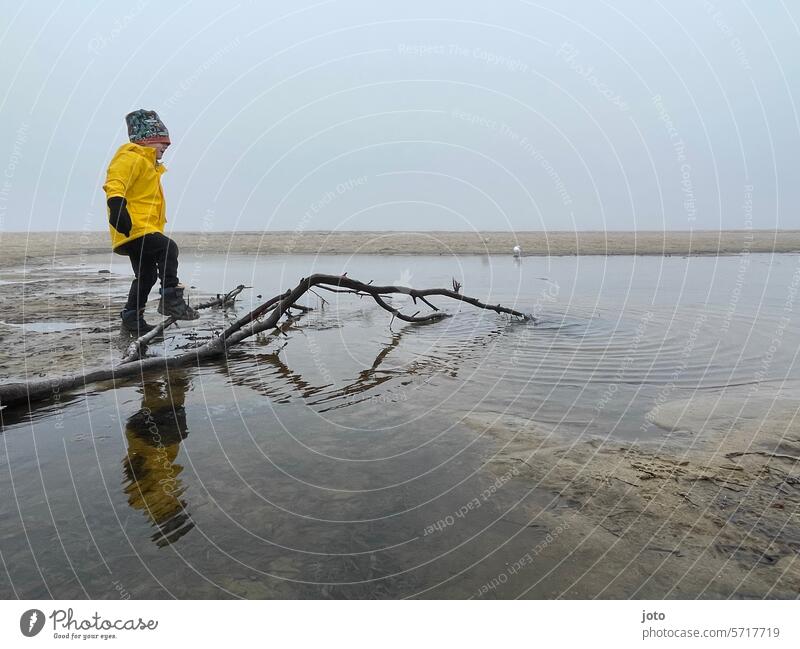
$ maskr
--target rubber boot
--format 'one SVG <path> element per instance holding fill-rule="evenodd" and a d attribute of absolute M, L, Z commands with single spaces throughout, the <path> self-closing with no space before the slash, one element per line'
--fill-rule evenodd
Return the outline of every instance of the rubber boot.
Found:
<path fill-rule="evenodd" d="M 148 324 L 144 319 L 144 309 L 138 311 L 135 309 L 121 311 L 120 316 L 122 320 L 122 328 L 138 338 L 142 336 L 155 328 L 155 326 Z"/>
<path fill-rule="evenodd" d="M 198 312 L 187 304 L 183 297 L 184 289 L 183 285 L 164 289 L 161 289 L 161 297 L 157 311 L 161 314 L 167 316 L 172 316 L 179 320 L 193 320 L 199 318 Z"/>

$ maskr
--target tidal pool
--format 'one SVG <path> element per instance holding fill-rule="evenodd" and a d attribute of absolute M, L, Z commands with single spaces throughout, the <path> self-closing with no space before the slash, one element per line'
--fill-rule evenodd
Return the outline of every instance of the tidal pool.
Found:
<path fill-rule="evenodd" d="M 251 287 L 239 313 L 315 271 L 414 287 L 449 287 L 456 277 L 465 294 L 535 315 L 535 325 L 438 298 L 434 302 L 454 316 L 434 325 L 404 325 L 367 298 L 340 294 L 309 295 L 305 303 L 314 308 L 279 339 L 260 339 L 231 352 L 227 361 L 146 376 L 116 387 L 92 384 L 85 395 L 59 395 L 29 412 L 4 410 L 0 452 L 0 596 L 26 598 L 207 597 L 472 597 L 493 580 L 492 595 L 566 596 L 554 581 L 533 592 L 524 589 L 553 570 L 554 564 L 526 563 L 523 582 L 498 578 L 552 531 L 519 515 L 523 505 L 547 511 L 571 506 L 563 497 L 519 480 L 500 480 L 485 470 L 499 443 L 463 421 L 472 414 L 499 413 L 539 424 L 566 441 L 595 437 L 632 440 L 681 439 L 681 427 L 663 427 L 651 413 L 659 406 L 743 386 L 774 386 L 800 378 L 796 356 L 800 341 L 797 319 L 800 256 L 788 254 L 729 257 L 579 257 L 555 258 L 378 256 L 186 256 L 181 267 L 182 282 L 214 294 L 244 282 Z M 223 326 L 226 316 L 216 313 L 170 334 L 152 353 L 186 344 Z M 130 273 L 125 258 L 94 259 L 86 274 L 109 267 L 115 276 Z M 397 297 L 392 302 L 411 314 L 423 307 Z"/>

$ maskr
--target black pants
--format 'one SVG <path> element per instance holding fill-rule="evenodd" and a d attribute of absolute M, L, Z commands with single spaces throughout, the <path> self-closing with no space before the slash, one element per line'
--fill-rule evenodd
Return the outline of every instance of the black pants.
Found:
<path fill-rule="evenodd" d="M 125 310 L 140 310 L 145 308 L 150 291 L 160 278 L 163 289 L 176 287 L 179 282 L 177 274 L 179 249 L 176 243 L 168 237 L 160 233 L 150 233 L 116 248 L 114 252 L 129 256 L 135 277 L 131 285 Z"/>

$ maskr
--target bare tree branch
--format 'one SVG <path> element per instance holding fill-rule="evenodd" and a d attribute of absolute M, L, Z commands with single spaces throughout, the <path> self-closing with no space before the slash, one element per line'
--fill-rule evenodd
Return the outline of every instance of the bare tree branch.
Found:
<path fill-rule="evenodd" d="M 153 338 L 141 337 L 135 350 L 129 349 L 122 361 L 112 367 L 95 369 L 67 376 L 0 385 L 0 407 L 54 397 L 62 391 L 100 381 L 116 380 L 153 370 L 163 370 L 197 363 L 226 353 L 227 349 L 254 335 L 266 331 L 275 332 L 281 318 L 292 308 L 304 311 L 308 309 L 297 304 L 298 300 L 313 287 L 341 292 L 352 292 L 360 296 L 371 296 L 378 305 L 400 320 L 412 323 L 430 323 L 450 316 L 440 311 L 425 298 L 432 296 L 448 297 L 480 308 L 514 316 L 527 321 L 534 321 L 534 317 L 500 305 L 490 305 L 448 289 L 414 289 L 402 286 L 378 286 L 338 275 L 315 274 L 301 279 L 297 286 L 271 298 L 237 320 L 221 333 L 203 344 L 171 357 L 141 358 L 147 343 Z M 420 300 L 433 309 L 433 313 L 407 315 L 387 303 L 383 298 L 393 294 L 404 294 Z M 224 306 L 246 287 L 240 286 L 227 294 L 196 307 Z M 168 317 L 161 330 L 170 324 Z"/>

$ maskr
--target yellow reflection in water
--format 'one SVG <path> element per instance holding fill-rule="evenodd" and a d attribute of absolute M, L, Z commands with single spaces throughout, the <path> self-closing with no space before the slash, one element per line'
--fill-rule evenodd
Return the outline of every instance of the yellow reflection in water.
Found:
<path fill-rule="evenodd" d="M 180 370 L 173 370 L 164 377 L 146 381 L 142 387 L 142 407 L 127 420 L 125 432 L 129 451 L 123 461 L 124 491 L 132 508 L 143 512 L 158 529 L 151 538 L 160 547 L 174 543 L 194 527 L 182 496 L 185 489 L 179 477 L 184 467 L 176 462 L 181 442 L 188 434 L 184 404 L 186 392 L 192 388 L 187 372 Z"/>

